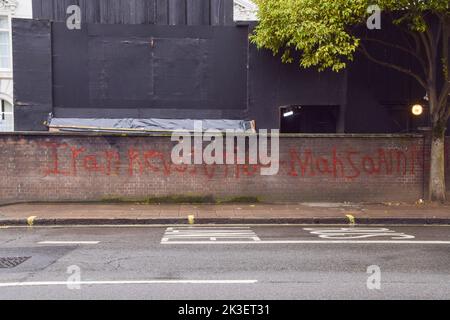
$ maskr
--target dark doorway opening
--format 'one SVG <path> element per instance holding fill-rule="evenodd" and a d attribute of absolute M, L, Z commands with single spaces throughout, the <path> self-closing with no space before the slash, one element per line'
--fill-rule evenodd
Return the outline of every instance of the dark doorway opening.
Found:
<path fill-rule="evenodd" d="M 337 133 L 337 125 L 339 114 L 339 106 L 286 106 L 280 108 L 281 113 L 280 128 L 281 133 Z"/>

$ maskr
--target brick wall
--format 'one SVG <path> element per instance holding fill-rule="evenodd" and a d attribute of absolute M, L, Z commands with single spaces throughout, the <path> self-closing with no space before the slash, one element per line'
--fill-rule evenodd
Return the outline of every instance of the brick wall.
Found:
<path fill-rule="evenodd" d="M 170 137 L 158 136 L 149 137 L 108 135 L 90 135 L 35 133 L 31 134 L 0 134 L 0 202 L 31 201 L 102 200 L 114 198 L 127 199 L 138 199 L 169 195 L 212 195 L 223 199 L 245 196 L 257 197 L 263 201 L 318 202 L 347 201 L 351 202 L 414 201 L 424 197 L 423 146 L 423 136 L 376 136 L 308 135 L 284 137 L 280 138 L 280 170 L 276 176 L 261 176 L 259 165 L 199 165 L 185 166 L 172 164 L 170 156 L 174 142 L 170 142 Z"/>

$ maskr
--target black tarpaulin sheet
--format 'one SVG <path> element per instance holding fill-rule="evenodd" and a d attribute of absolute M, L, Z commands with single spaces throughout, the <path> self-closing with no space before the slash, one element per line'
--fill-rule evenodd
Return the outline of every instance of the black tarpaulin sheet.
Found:
<path fill-rule="evenodd" d="M 254 132 L 255 128 L 253 121 L 239 120 L 221 120 L 223 119 L 209 120 L 179 119 L 92 119 L 70 118 L 50 118 L 47 124 L 50 130 L 87 132 L 91 131 L 102 132 L 164 132 L 182 130 L 193 132 L 195 129 L 195 124 L 201 122 L 203 131 L 210 130 L 221 131 L 230 130 L 245 131 L 250 130 Z"/>

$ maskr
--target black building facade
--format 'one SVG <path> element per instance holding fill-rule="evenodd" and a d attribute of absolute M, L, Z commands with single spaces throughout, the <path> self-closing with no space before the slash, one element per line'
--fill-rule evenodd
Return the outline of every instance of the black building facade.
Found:
<path fill-rule="evenodd" d="M 264 50 L 259 50 L 247 40 L 254 24 L 233 22 L 233 0 L 33 0 L 34 20 L 13 20 L 13 43 L 15 94 L 15 128 L 19 131 L 48 130 L 44 123 L 50 113 L 59 118 L 106 118 L 237 119 L 255 120 L 257 128 L 281 128 L 282 132 L 329 133 L 391 133 L 410 132 L 427 124 L 426 116 L 412 117 L 409 107 L 416 103 L 427 104 L 423 99 L 425 93 L 410 77 L 370 63 L 359 55 L 348 69 L 339 73 L 300 69 L 297 64 L 282 64 L 279 58 Z M 66 7 L 78 3 L 82 12 L 82 25 L 80 30 L 69 30 L 66 26 Z"/>

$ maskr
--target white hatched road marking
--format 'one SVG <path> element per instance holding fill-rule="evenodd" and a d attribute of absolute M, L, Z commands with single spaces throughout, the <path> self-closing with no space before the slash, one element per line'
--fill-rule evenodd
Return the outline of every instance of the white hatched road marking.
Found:
<path fill-rule="evenodd" d="M 450 245 L 450 241 L 420 240 L 413 240 L 415 236 L 399 232 L 385 228 L 354 227 L 348 228 L 331 227 L 311 228 L 302 229 L 309 232 L 312 236 L 318 236 L 321 240 L 296 239 L 282 240 L 262 240 L 248 227 L 189 227 L 181 227 L 179 228 L 168 228 L 160 244 L 209 244 L 213 245 L 228 244 L 241 245 L 248 244 L 326 244 L 359 244 L 363 245 L 376 244 L 398 244 L 421 245 Z M 390 238 L 383 240 L 364 240 L 372 237 Z"/>
<path fill-rule="evenodd" d="M 186 242 L 185 241 L 196 243 L 219 242 L 222 240 L 233 241 L 242 241 L 255 242 L 260 241 L 260 238 L 248 227 L 168 227 L 160 243 Z"/>

